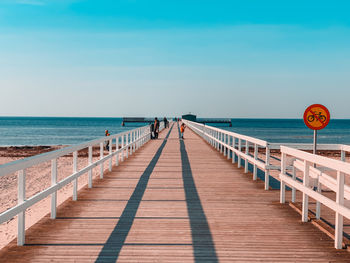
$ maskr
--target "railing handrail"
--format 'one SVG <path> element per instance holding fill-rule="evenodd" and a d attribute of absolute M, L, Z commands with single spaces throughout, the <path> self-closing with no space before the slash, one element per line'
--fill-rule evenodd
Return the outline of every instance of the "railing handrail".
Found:
<path fill-rule="evenodd" d="M 182 120 L 186 123 L 187 122 L 192 124 L 193 125 L 197 125 L 203 127 L 209 128 L 209 129 L 223 133 L 234 137 L 243 140 L 248 141 L 252 143 L 257 144 L 261 146 L 266 147 L 268 143 L 266 141 L 249 136 L 240 134 L 230 131 L 207 125 L 202 124 L 200 123 L 194 122 L 187 120 Z"/>
<path fill-rule="evenodd" d="M 304 160 L 315 164 L 321 166 L 327 167 L 344 173 L 350 175 L 350 163 L 347 163 L 339 160 L 333 159 L 318 155 L 313 154 L 293 148 L 285 146 L 281 146 L 281 153 L 285 153 L 285 154 L 294 156 L 294 157 L 303 159 Z"/>

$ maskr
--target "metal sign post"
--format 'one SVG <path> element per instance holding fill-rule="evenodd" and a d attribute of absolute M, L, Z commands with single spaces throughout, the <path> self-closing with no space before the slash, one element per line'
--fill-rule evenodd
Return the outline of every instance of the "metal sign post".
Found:
<path fill-rule="evenodd" d="M 314 130 L 313 146 L 313 154 L 316 154 L 317 148 L 317 130 Z"/>

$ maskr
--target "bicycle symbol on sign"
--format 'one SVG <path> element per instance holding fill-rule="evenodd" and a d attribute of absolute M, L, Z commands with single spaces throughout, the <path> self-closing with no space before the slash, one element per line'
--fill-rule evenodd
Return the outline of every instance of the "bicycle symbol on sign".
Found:
<path fill-rule="evenodd" d="M 308 116 L 307 119 L 309 122 L 313 122 L 313 121 L 317 120 L 323 123 L 327 120 L 327 117 L 326 116 L 322 114 L 322 112 L 317 113 L 319 114 L 313 113 L 313 114 Z"/>

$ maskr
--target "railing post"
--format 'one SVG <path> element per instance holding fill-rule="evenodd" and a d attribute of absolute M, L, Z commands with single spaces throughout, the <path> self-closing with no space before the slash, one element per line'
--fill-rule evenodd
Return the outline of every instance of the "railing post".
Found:
<path fill-rule="evenodd" d="M 296 191 L 295 187 L 292 187 L 292 198 L 291 202 L 294 203 L 296 200 Z M 296 169 L 294 165 L 292 167 L 292 178 L 295 182 L 296 180 Z"/>
<path fill-rule="evenodd" d="M 135 153 L 138 148 L 138 137 L 139 139 L 138 134 L 138 128 L 135 132 L 135 138 L 134 147 L 134 151 Z"/>
<path fill-rule="evenodd" d="M 129 133 L 127 133 L 126 136 L 126 146 L 125 144 L 126 148 L 126 158 L 130 157 L 129 156 Z"/>
<path fill-rule="evenodd" d="M 223 152 L 223 139 L 224 141 L 223 137 L 223 133 L 221 132 L 219 132 L 220 136 L 220 151 L 221 155 Z"/>
<path fill-rule="evenodd" d="M 137 151 L 136 150 L 137 142 L 137 131 L 138 130 L 134 131 L 134 145 L 133 152 Z"/>
<path fill-rule="evenodd" d="M 302 222 L 308 222 L 308 195 L 304 193 L 303 194 L 302 212 Z M 305 187 L 309 187 L 309 172 L 310 164 L 309 162 L 304 160 L 304 171 L 303 180 L 303 184 Z"/>
<path fill-rule="evenodd" d="M 51 162 L 51 186 L 52 186 L 56 185 L 57 181 L 57 159 L 52 159 Z M 55 191 L 55 192 L 51 194 L 51 219 L 55 219 L 56 217 L 57 198 L 57 191 Z"/>
<path fill-rule="evenodd" d="M 280 185 L 280 203 L 285 203 L 285 184 L 283 180 L 281 178 Z M 286 162 L 287 160 L 286 155 L 285 153 L 281 153 L 281 172 L 284 176 L 286 173 Z"/>
<path fill-rule="evenodd" d="M 223 155 L 226 156 L 226 151 L 227 149 L 226 145 L 227 141 L 226 143 L 227 139 L 227 135 L 223 133 Z"/>
<path fill-rule="evenodd" d="M 21 204 L 25 202 L 26 191 L 26 174 L 25 170 L 20 170 L 18 173 L 18 204 Z M 18 225 L 17 244 L 19 246 L 23 246 L 25 242 L 25 210 L 18 214 Z"/>
<path fill-rule="evenodd" d="M 256 162 L 258 159 L 258 145 L 256 144 L 254 144 L 254 158 Z M 257 180 L 257 167 L 256 163 L 254 163 L 253 176 L 253 180 Z"/>
<path fill-rule="evenodd" d="M 130 134 L 130 157 L 133 153 L 133 138 L 134 140 L 133 135 L 133 131 L 131 131 Z"/>
<path fill-rule="evenodd" d="M 102 141 L 100 144 L 100 160 L 102 160 L 104 156 L 104 144 Z M 104 167 L 104 163 L 103 161 L 100 165 L 100 178 L 103 179 Z"/>
<path fill-rule="evenodd" d="M 231 151 L 227 146 L 227 158 L 229 161 L 230 157 L 230 151 Z M 230 145 L 230 140 L 231 142 L 230 138 L 229 134 L 228 136 L 227 134 L 227 145 Z"/>
<path fill-rule="evenodd" d="M 88 149 L 88 164 L 91 165 L 92 163 L 92 159 L 93 155 L 92 146 L 89 146 Z M 92 169 L 93 168 L 89 169 L 88 174 L 88 188 L 92 188 Z"/>
<path fill-rule="evenodd" d="M 220 132 L 216 131 L 216 147 L 219 152 L 220 147 L 219 138 L 219 133 Z"/>
<path fill-rule="evenodd" d="M 121 160 L 123 163 L 124 159 L 124 144 L 125 146 L 124 141 L 124 133 L 121 137 L 121 145 L 122 143 L 121 148 Z"/>
<path fill-rule="evenodd" d="M 265 161 L 266 168 L 265 171 L 265 180 L 264 184 L 265 186 L 265 190 L 269 190 L 269 180 L 270 174 L 269 176 L 270 172 L 269 170 L 270 160 L 270 149 L 269 145 L 266 146 Z"/>
<path fill-rule="evenodd" d="M 341 150 L 341 161 L 345 162 L 346 160 L 346 155 L 344 150 Z"/>
<path fill-rule="evenodd" d="M 119 151 L 118 153 L 119 149 L 119 137 L 117 137 L 116 140 L 116 166 L 120 165 L 119 164 Z"/>
<path fill-rule="evenodd" d="M 77 190 L 78 178 L 75 178 L 73 182 L 73 201 L 76 201 L 77 199 Z M 74 175 L 77 171 L 77 151 L 74 151 L 73 154 L 73 173 Z"/>
<path fill-rule="evenodd" d="M 245 149 L 245 154 L 248 155 L 249 155 L 249 141 L 246 140 Z M 249 159 L 245 158 L 245 166 L 244 173 L 248 173 L 248 160 Z"/>
<path fill-rule="evenodd" d="M 321 203 L 318 201 L 316 201 L 316 219 L 320 219 L 321 215 Z M 322 190 L 320 181 L 319 178 L 319 174 L 317 177 L 317 192 L 321 194 Z"/>
<path fill-rule="evenodd" d="M 336 211 L 335 228 L 335 248 L 338 249 L 342 249 L 343 233 L 343 217 L 344 216 L 337 212 Z M 344 173 L 338 171 L 337 174 L 337 183 L 336 202 L 337 204 L 343 206 L 344 202 L 344 188 L 345 178 Z"/>
<path fill-rule="evenodd" d="M 240 138 L 238 138 L 238 149 L 239 153 L 242 153 L 241 152 L 242 146 L 242 142 Z M 238 162 L 237 167 L 240 168 L 241 166 L 241 154 L 240 154 L 238 156 Z"/>
<path fill-rule="evenodd" d="M 112 169 L 112 145 L 113 147 L 112 143 L 112 139 L 110 139 L 109 142 L 109 153 L 110 157 L 109 162 L 109 170 L 111 173 Z"/>
<path fill-rule="evenodd" d="M 236 138 L 234 137 L 232 137 L 232 146 L 235 150 L 235 146 Z M 232 151 L 232 162 L 234 165 L 235 161 L 235 153 L 236 152 Z"/>

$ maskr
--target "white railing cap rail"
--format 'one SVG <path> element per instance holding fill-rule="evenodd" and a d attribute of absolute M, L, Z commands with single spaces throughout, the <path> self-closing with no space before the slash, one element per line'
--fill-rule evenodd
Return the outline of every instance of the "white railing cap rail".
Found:
<path fill-rule="evenodd" d="M 317 165 L 328 167 L 337 171 L 343 172 L 344 173 L 350 175 L 350 163 L 348 163 L 338 160 L 332 159 L 322 156 L 309 153 L 293 148 L 292 148 L 285 146 L 281 146 L 281 153 L 284 153 L 312 163 L 319 164 Z"/>
<path fill-rule="evenodd" d="M 230 131 L 225 130 L 215 127 L 194 122 L 186 120 L 183 121 L 188 122 L 191 124 L 200 126 L 212 129 L 213 130 L 218 131 L 225 134 L 232 136 L 236 138 L 251 142 L 252 143 L 257 144 L 261 146 L 266 147 L 268 144 L 268 142 L 263 140 L 248 136 L 240 134 Z"/>
<path fill-rule="evenodd" d="M 311 143 L 272 143 L 268 142 L 270 149 L 280 149 L 281 146 L 285 146 L 302 150 L 312 150 L 313 148 L 313 144 Z M 341 150 L 341 149 L 343 145 L 339 144 L 317 144 L 317 150 Z M 349 149 L 350 151 L 350 147 L 349 145 Z"/>
<path fill-rule="evenodd" d="M 134 131 L 141 128 L 148 128 L 149 125 L 140 127 L 130 130 L 109 136 L 100 138 L 79 144 L 70 146 L 64 148 L 49 152 L 18 160 L 1 165 L 0 166 L 0 177 L 9 174 L 13 173 L 17 171 L 25 169 L 41 163 L 67 155 L 79 150 L 84 149 L 90 146 L 93 146 L 105 141 L 114 139 Z"/>

